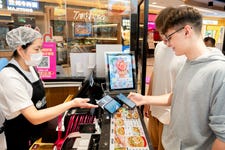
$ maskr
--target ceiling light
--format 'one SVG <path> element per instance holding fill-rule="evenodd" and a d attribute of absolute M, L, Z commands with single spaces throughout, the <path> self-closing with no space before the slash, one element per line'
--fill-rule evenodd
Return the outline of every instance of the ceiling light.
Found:
<path fill-rule="evenodd" d="M 11 16 L 11 14 L 7 13 L 1 13 L 0 16 Z"/>

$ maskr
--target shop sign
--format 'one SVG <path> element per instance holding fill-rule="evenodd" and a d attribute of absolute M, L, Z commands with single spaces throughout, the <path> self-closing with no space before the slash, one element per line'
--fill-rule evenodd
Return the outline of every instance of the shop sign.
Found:
<path fill-rule="evenodd" d="M 38 10 L 39 8 L 39 2 L 30 0 L 8 0 L 6 1 L 7 3 L 7 8 L 8 10 L 17 11 L 33 12 L 34 10 Z"/>
<path fill-rule="evenodd" d="M 2 0 L 0 0 L 0 9 L 4 8 L 3 7 L 3 3 Z"/>
<path fill-rule="evenodd" d="M 73 19 L 76 21 L 94 21 L 92 20 L 97 21 L 101 21 L 99 22 L 104 21 L 105 21 L 106 17 L 106 15 L 104 14 L 97 14 L 89 12 L 86 12 L 74 11 L 74 15 Z"/>

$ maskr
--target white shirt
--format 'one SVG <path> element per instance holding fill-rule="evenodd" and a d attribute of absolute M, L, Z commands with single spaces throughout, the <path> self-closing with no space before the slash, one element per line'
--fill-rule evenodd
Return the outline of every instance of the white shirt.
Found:
<path fill-rule="evenodd" d="M 6 140 L 4 132 L 0 134 L 0 150 L 6 150 L 6 146 L 7 148 L 6 144 Z M 5 120 L 5 119 L 1 112 L 0 113 L 0 127 L 2 127 Z"/>
<path fill-rule="evenodd" d="M 166 46 L 163 42 L 159 42 L 156 46 L 154 54 L 154 62 L 153 73 L 154 75 L 153 80 L 152 91 L 152 95 L 159 95 L 166 94 L 171 92 L 173 88 L 176 76 L 179 70 L 186 60 L 186 56 L 176 56 L 172 49 Z M 150 108 L 152 116 L 156 117 L 158 120 L 164 124 L 169 124 L 170 118 L 170 107 L 168 106 L 152 106 L 152 104 Z"/>
<path fill-rule="evenodd" d="M 31 99 L 33 94 L 33 89 L 30 83 L 24 79 L 24 77 L 15 70 L 15 69 L 11 67 L 7 67 L 0 71 L 0 101 L 1 99 L 0 105 L 0 109 L 2 113 L 2 115 L 0 112 L 0 128 L 3 123 L 4 123 L 5 119 L 5 118 L 9 120 L 14 118 L 21 114 L 20 110 L 30 106 L 34 105 Z M 8 63 L 11 63 L 17 66 L 25 75 L 32 83 L 38 80 L 37 74 L 34 72 L 33 67 L 29 67 L 30 71 L 26 71 L 21 68 L 17 62 L 13 59 Z M 4 133 L 3 133 L 1 134 L 0 135 L 0 150 L 5 150 L 6 148 L 6 141 Z"/>
<path fill-rule="evenodd" d="M 22 75 L 19 74 L 15 69 L 11 67 L 8 67 L 3 69 L 0 73 L 0 87 L 1 85 L 0 92 L 0 100 L 1 98 L 0 108 L 2 111 L 6 119 L 12 119 L 16 117 L 21 114 L 20 110 L 32 105 L 33 105 L 33 103 L 31 99 L 32 97 L 33 89 L 30 83 L 27 82 Z M 9 62 L 14 64 L 21 69 L 22 73 L 23 71 L 28 78 L 32 78 L 31 72 L 25 72 L 27 71 L 22 70 L 18 64 L 14 59 Z"/>

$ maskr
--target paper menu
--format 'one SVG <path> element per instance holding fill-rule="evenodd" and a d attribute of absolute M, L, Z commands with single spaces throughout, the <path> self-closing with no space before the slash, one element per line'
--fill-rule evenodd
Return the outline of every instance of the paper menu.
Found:
<path fill-rule="evenodd" d="M 111 119 L 110 134 L 110 150 L 149 150 L 149 148 L 148 144 L 140 118 L 139 114 L 136 107 L 134 110 L 129 110 L 125 107 L 121 107 L 114 115 L 115 116 Z"/>

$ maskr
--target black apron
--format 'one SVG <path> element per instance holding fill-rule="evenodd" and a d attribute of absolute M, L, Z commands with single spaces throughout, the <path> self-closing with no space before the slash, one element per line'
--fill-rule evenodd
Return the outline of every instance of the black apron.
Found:
<path fill-rule="evenodd" d="M 34 125 L 29 122 L 21 113 L 19 116 L 10 120 L 6 120 L 4 124 L 7 144 L 7 150 L 28 150 L 34 141 L 41 137 L 42 131 L 42 129 L 46 127 L 46 123 L 45 123 L 38 125 Z M 5 67 L 11 67 L 18 71 L 25 79 L 28 82 L 32 85 L 33 89 L 33 94 L 31 99 L 35 106 L 38 110 L 41 109 L 46 108 L 45 90 L 44 89 L 42 82 L 40 79 L 37 81 L 33 83 L 26 77 L 18 67 L 12 64 L 9 64 Z"/>

